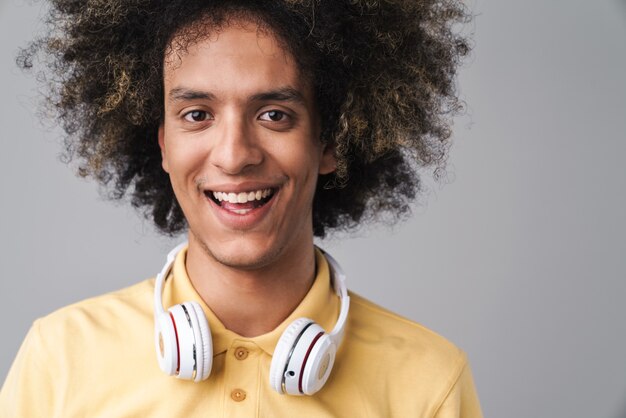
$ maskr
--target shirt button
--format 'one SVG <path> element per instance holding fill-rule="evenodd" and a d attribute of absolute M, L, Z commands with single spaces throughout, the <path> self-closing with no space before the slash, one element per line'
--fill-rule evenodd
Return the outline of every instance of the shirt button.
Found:
<path fill-rule="evenodd" d="M 231 393 L 231 398 L 236 402 L 240 402 L 246 399 L 246 393 L 244 390 L 240 389 L 234 389 Z"/>
<path fill-rule="evenodd" d="M 244 347 L 239 347 L 235 349 L 234 354 L 237 360 L 243 360 L 247 358 L 249 354 L 249 350 Z"/>

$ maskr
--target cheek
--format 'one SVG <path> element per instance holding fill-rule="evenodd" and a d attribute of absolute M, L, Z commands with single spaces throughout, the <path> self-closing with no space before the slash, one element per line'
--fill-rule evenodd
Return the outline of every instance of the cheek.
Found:
<path fill-rule="evenodd" d="M 291 143 L 282 142 L 272 147 L 271 151 L 272 157 L 277 162 L 287 171 L 293 175 L 310 173 L 316 170 L 320 160 L 321 150 L 313 145 L 308 145 L 304 146 L 292 140 Z"/>
<path fill-rule="evenodd" d="M 170 176 L 179 178 L 181 177 L 185 177 L 201 169 L 205 160 L 205 150 L 200 146 L 202 142 L 193 140 L 187 141 L 170 140 L 168 144 L 167 159 L 167 163 L 169 170 Z"/>

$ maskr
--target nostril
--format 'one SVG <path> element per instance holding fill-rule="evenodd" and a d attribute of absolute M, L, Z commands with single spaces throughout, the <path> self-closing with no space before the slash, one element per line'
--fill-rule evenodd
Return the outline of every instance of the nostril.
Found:
<path fill-rule="evenodd" d="M 256 141 L 248 139 L 244 136 L 240 138 L 230 139 L 225 139 L 219 142 L 212 150 L 210 159 L 212 165 L 220 169 L 224 174 L 235 175 L 244 173 L 253 167 L 256 167 L 262 164 L 264 160 L 263 152 L 255 143 Z"/>

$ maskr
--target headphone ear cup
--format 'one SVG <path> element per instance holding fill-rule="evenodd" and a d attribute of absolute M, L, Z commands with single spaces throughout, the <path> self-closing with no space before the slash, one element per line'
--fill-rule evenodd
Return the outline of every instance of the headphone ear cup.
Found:
<path fill-rule="evenodd" d="M 284 374 L 289 372 L 286 369 L 290 353 L 303 329 L 313 322 L 311 319 L 305 318 L 299 318 L 290 324 L 283 332 L 274 350 L 270 368 L 270 385 L 278 393 L 284 394 L 282 384 L 285 377 Z"/>
<path fill-rule="evenodd" d="M 306 354 L 309 358 L 305 358 L 304 365 L 299 384 L 299 390 L 306 395 L 312 395 L 321 389 L 328 379 L 334 363 L 336 352 L 336 347 L 328 334 L 325 333 L 319 337 L 311 336 L 316 340 L 307 345 L 304 340 L 300 341 L 294 351 L 307 350 L 308 354 Z"/>
<path fill-rule="evenodd" d="M 212 366 L 213 354 L 212 339 L 208 322 L 200 305 L 194 301 L 184 303 L 192 321 L 196 343 L 197 372 L 194 381 L 197 382 L 208 379 Z"/>
<path fill-rule="evenodd" d="M 178 338 L 179 357 L 177 378 L 189 380 L 194 379 L 197 369 L 198 364 L 197 359 L 197 352 L 201 347 L 196 348 L 196 341 L 200 339 L 200 333 L 198 327 L 194 330 L 194 325 L 191 319 L 192 311 L 190 314 L 190 308 L 185 304 L 180 304 L 172 306 L 168 310 L 172 316 L 174 321 L 175 331 Z"/>
<path fill-rule="evenodd" d="M 336 348 L 331 339 L 318 324 L 307 318 L 300 318 L 290 325 L 283 333 L 276 347 L 270 370 L 270 385 L 278 392 L 293 395 L 311 395 L 320 390 L 330 375 L 330 371 L 334 363 Z"/>
<path fill-rule="evenodd" d="M 160 367 L 162 371 L 169 375 L 175 375 L 179 367 L 179 363 L 178 352 L 179 354 L 178 340 L 172 317 L 168 311 L 164 313 L 160 314 L 155 322 L 155 343 L 158 361 Z"/>

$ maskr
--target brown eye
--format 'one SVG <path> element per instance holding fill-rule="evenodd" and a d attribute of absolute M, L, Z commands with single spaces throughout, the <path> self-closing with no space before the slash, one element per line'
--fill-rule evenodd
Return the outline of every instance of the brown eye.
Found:
<path fill-rule="evenodd" d="M 189 112 L 184 115 L 184 119 L 190 122 L 201 122 L 206 120 L 209 119 L 209 114 L 205 111 L 199 110 L 195 110 Z"/>
<path fill-rule="evenodd" d="M 272 110 L 262 114 L 259 119 L 276 122 L 282 121 L 286 116 L 285 113 L 277 110 Z"/>

